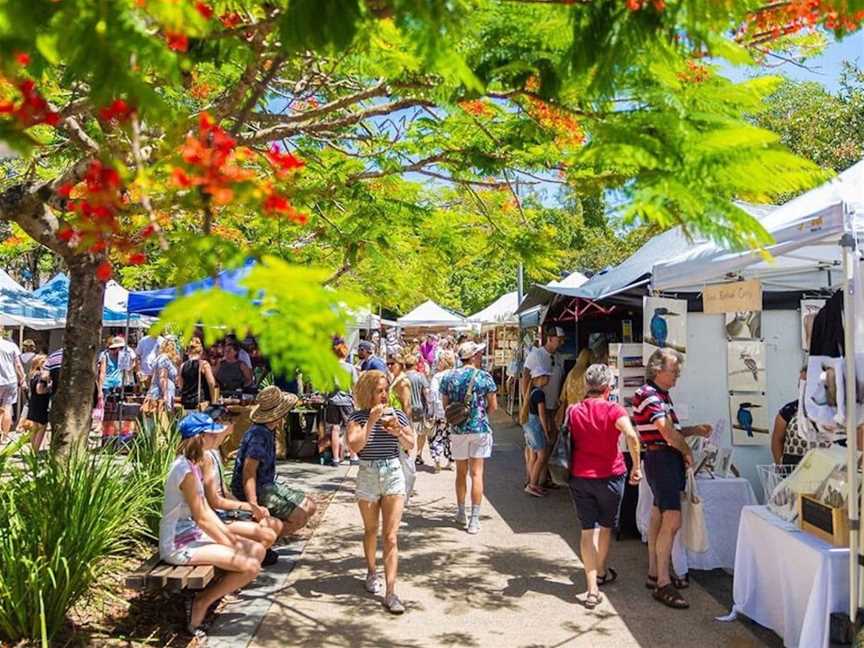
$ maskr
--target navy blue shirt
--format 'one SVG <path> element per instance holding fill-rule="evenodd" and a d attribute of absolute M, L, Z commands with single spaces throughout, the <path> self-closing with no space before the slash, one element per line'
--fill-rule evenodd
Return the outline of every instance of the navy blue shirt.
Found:
<path fill-rule="evenodd" d="M 241 501 L 246 501 L 246 497 L 243 487 L 243 464 L 247 458 L 259 460 L 256 475 L 256 492 L 259 502 L 264 488 L 268 488 L 275 483 L 275 469 L 276 453 L 274 432 L 262 424 L 253 424 L 244 435 L 236 457 L 232 478 L 231 489 L 234 496 Z"/>
<path fill-rule="evenodd" d="M 384 361 L 380 358 L 376 356 L 370 356 L 361 363 L 361 371 L 377 370 L 386 373 L 387 371 L 387 367 Z"/>

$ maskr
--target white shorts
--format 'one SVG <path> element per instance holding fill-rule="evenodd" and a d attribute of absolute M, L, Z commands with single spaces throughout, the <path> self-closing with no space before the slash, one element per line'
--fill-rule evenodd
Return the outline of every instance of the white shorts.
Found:
<path fill-rule="evenodd" d="M 456 461 L 463 461 L 470 458 L 475 459 L 485 459 L 491 456 L 493 445 L 493 435 L 490 433 L 474 433 L 472 434 L 451 434 L 450 437 L 452 459 Z"/>
<path fill-rule="evenodd" d="M 18 388 L 17 384 L 8 384 L 6 385 L 0 385 L 0 407 L 5 407 L 13 405 L 17 402 L 18 392 Z"/>

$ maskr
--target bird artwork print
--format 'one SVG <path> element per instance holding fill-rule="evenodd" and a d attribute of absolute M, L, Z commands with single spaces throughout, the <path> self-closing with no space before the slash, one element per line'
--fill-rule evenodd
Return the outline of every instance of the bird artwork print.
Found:
<path fill-rule="evenodd" d="M 761 407 L 761 405 L 748 402 L 743 402 L 739 404 L 736 418 L 739 425 L 747 434 L 749 438 L 753 438 L 753 415 L 750 409 Z"/>
<path fill-rule="evenodd" d="M 654 310 L 650 323 L 650 332 L 656 346 L 663 348 L 667 345 L 668 335 L 668 324 L 666 320 L 667 317 L 677 317 L 678 314 L 665 307 L 657 307 Z"/>
<path fill-rule="evenodd" d="M 758 374 L 759 370 L 758 365 L 755 359 L 751 356 L 746 353 L 741 352 L 740 357 L 744 363 L 745 367 L 749 370 L 753 377 L 754 382 L 758 382 L 759 378 Z"/>

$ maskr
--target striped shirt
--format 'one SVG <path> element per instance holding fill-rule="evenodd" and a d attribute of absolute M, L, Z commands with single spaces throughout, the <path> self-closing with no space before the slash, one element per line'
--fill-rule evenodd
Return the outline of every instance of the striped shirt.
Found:
<path fill-rule="evenodd" d="M 633 416 L 637 431 L 643 444 L 666 444 L 665 439 L 657 428 L 655 422 L 662 418 L 669 418 L 675 429 L 680 431 L 680 424 L 668 391 L 662 389 L 649 380 L 637 390 L 632 400 Z"/>
<path fill-rule="evenodd" d="M 361 460 L 375 460 L 395 458 L 399 456 L 399 440 L 384 428 L 379 419 L 373 427 L 371 433 L 367 438 L 367 442 L 363 449 L 357 454 Z M 369 416 L 369 410 L 357 410 L 349 417 L 348 422 L 357 424 L 361 426 L 366 426 Z M 406 415 L 400 409 L 394 409 L 401 427 L 410 427 L 410 423 Z"/>

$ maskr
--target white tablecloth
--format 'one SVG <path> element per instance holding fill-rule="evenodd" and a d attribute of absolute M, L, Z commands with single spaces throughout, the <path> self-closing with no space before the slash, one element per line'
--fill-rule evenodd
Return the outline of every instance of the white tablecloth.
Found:
<path fill-rule="evenodd" d="M 756 499 L 749 481 L 743 478 L 705 478 L 697 477 L 697 490 L 704 503 L 705 516 L 710 545 L 708 551 L 703 553 L 696 553 L 685 550 L 678 534 L 673 544 L 672 561 L 675 572 L 680 575 L 686 574 L 690 568 L 704 570 L 720 568 L 732 571 L 735 564 L 735 550 L 738 533 L 738 523 L 742 507 L 758 503 Z M 644 477 L 639 486 L 639 498 L 637 506 L 637 526 L 642 536 L 643 542 L 647 542 L 647 537 L 653 498 L 650 487 Z"/>
<path fill-rule="evenodd" d="M 792 648 L 819 648 L 829 646 L 829 613 L 847 611 L 849 603 L 849 548 L 836 548 L 775 516 L 764 506 L 748 506 L 743 509 L 739 528 L 733 590 L 734 610 L 773 630 L 783 638 L 785 646 Z"/>

